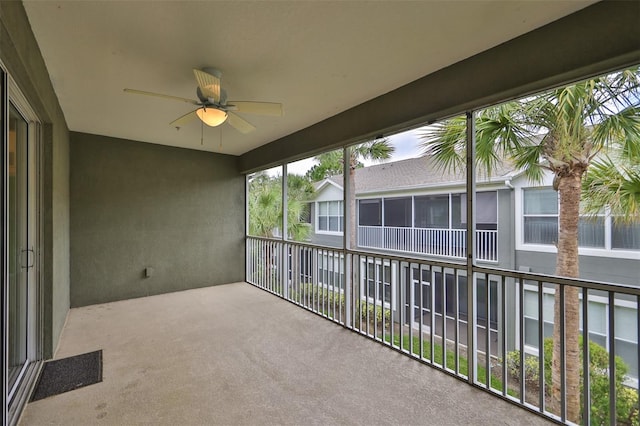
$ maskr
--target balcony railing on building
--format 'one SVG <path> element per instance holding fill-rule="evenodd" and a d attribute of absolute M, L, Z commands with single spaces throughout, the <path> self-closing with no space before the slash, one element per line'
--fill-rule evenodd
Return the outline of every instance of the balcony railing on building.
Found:
<path fill-rule="evenodd" d="M 358 226 L 358 246 L 362 248 L 381 249 L 402 253 L 407 253 L 460 259 L 464 259 L 466 255 L 466 229 L 447 229 L 379 226 Z M 477 259 L 481 261 L 498 262 L 498 230 L 476 230 L 476 247 Z"/>
<path fill-rule="evenodd" d="M 247 281 L 287 300 L 402 353 L 549 418 L 569 423 L 575 420 L 568 417 L 568 401 L 572 393 L 581 395 L 579 424 L 633 424 L 638 415 L 638 383 L 640 316 L 640 289 L 629 287 L 484 267 L 317 246 L 264 238 L 247 237 Z M 580 362 L 580 389 L 570 389 L 563 385 L 557 398 L 552 395 L 551 352 L 554 327 L 559 327 L 560 335 L 570 333 L 563 319 L 554 324 L 554 295 L 558 291 L 561 313 L 570 287 L 578 289 L 580 309 L 580 360 L 570 360 L 564 352 L 559 360 L 561 382 L 566 383 L 567 363 Z"/>

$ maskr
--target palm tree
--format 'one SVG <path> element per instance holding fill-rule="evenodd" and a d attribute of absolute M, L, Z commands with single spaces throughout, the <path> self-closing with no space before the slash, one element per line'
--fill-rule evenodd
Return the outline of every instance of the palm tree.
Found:
<path fill-rule="evenodd" d="M 349 148 L 350 155 L 349 162 L 349 192 L 350 196 L 348 202 L 350 222 L 350 242 L 351 248 L 355 248 L 357 244 L 356 235 L 355 180 L 355 170 L 364 166 L 362 161 L 378 161 L 389 159 L 396 148 L 385 138 L 379 138 L 356 145 Z M 338 150 L 321 154 L 314 159 L 319 163 L 307 172 L 307 176 L 316 181 L 324 179 L 328 177 L 338 175 L 343 173 L 343 154 L 342 150 Z"/>
<path fill-rule="evenodd" d="M 508 158 L 534 182 L 541 181 L 545 169 L 554 175 L 553 185 L 559 195 L 559 229 L 557 247 L 556 276 L 578 277 L 578 227 L 583 177 L 596 157 L 615 149 L 621 157 L 631 160 L 640 158 L 640 107 L 639 74 L 636 68 L 596 78 L 527 98 L 483 110 L 476 115 L 476 159 L 478 166 L 490 172 L 502 158 Z M 466 125 L 463 116 L 434 125 L 423 136 L 423 146 L 426 154 L 434 157 L 444 168 L 465 166 Z M 568 286 L 565 290 L 565 323 L 566 373 L 567 389 L 579 389 L 580 371 L 578 332 L 579 328 L 579 297 L 577 288 Z M 553 398 L 558 402 L 560 391 L 560 331 L 557 325 L 554 329 L 553 374 Z M 580 414 L 580 396 L 577 391 L 567 392 L 567 412 L 569 420 L 578 421 Z M 553 323 L 560 324 L 559 292 L 557 288 Z M 594 167 L 603 172 L 602 176 L 611 172 L 605 168 Z M 590 178 L 585 181 L 595 186 L 597 181 Z M 630 205 L 619 205 L 626 209 Z"/>
<path fill-rule="evenodd" d="M 312 183 L 307 177 L 294 174 L 287 175 L 287 218 L 288 238 L 295 241 L 303 241 L 308 239 L 311 229 L 308 223 L 310 218 L 309 202 L 313 197 L 315 190 Z"/>
<path fill-rule="evenodd" d="M 282 199 L 282 180 L 281 176 L 273 177 L 264 174 L 257 174 L 249 183 L 249 198 L 248 202 L 249 216 L 249 235 L 274 238 L 282 229 L 283 218 Z M 306 225 L 308 220 L 308 210 L 306 206 L 308 201 L 313 195 L 313 187 L 307 178 L 292 174 L 287 177 L 288 186 L 287 207 L 287 227 L 288 237 L 295 241 L 303 241 L 309 236 L 310 228 Z"/>
<path fill-rule="evenodd" d="M 282 176 L 273 177 L 265 173 L 260 173 L 253 176 L 248 183 L 249 187 L 248 195 L 249 235 L 272 238 L 278 236 L 283 227 L 282 188 Z M 303 241 L 307 239 L 310 233 L 310 228 L 308 224 L 308 200 L 313 197 L 314 187 L 306 177 L 290 174 L 287 178 L 287 235 L 290 240 Z M 273 265 L 277 262 L 278 250 L 273 242 L 266 242 L 262 251 L 262 258 L 256 253 L 256 262 L 263 265 L 258 270 L 264 270 L 267 278 L 271 280 L 277 280 L 276 270 Z M 295 270 L 297 263 L 292 261 L 291 267 Z"/>

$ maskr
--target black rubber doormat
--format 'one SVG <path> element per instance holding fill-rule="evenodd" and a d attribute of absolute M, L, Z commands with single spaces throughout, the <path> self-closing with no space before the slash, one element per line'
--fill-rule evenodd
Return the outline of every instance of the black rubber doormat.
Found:
<path fill-rule="evenodd" d="M 102 350 L 92 352 L 61 359 L 49 361 L 45 363 L 33 395 L 30 401 L 35 401 L 93 384 L 97 383 L 102 381 Z"/>

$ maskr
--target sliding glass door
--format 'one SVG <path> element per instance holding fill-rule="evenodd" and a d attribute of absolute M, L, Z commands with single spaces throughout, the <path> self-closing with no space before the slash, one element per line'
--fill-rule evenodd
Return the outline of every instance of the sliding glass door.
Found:
<path fill-rule="evenodd" d="M 21 372 L 27 361 L 28 339 L 27 335 L 29 318 L 28 275 L 30 258 L 28 248 L 28 210 L 29 206 L 28 193 L 28 123 L 11 104 L 9 114 L 9 204 L 8 226 L 9 234 L 9 280 L 8 284 L 9 302 L 9 351 L 8 355 L 9 373 L 9 388 L 13 388 Z"/>
<path fill-rule="evenodd" d="M 39 209 L 38 126 L 28 108 L 22 105 L 21 99 L 12 100 L 10 91 L 5 132 L 6 138 L 5 152 L 7 159 L 5 164 L 6 198 L 5 216 L 6 220 L 6 280 L 4 284 L 6 300 L 6 361 L 8 393 L 7 398 L 9 406 L 14 409 L 23 404 L 29 389 L 35 377 L 37 362 L 40 358 L 40 345 L 41 333 L 39 309 L 41 305 L 39 299 L 39 256 Z M 13 410 L 10 408 L 10 419 Z"/>

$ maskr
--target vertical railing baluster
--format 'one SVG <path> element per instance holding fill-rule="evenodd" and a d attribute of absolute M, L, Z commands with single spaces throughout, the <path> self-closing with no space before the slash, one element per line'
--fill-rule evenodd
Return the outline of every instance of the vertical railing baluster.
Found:
<path fill-rule="evenodd" d="M 503 274 L 501 277 L 501 297 L 500 301 L 501 309 L 501 321 L 499 329 L 501 333 L 502 359 L 502 370 L 503 386 L 502 395 L 506 397 L 508 392 L 507 359 L 507 344 L 508 340 L 507 331 L 506 302 L 506 278 Z"/>
<path fill-rule="evenodd" d="M 406 278 L 401 277 L 401 280 L 399 280 L 399 306 L 400 310 L 399 315 L 399 342 L 400 350 L 403 351 L 405 350 L 404 339 L 404 330 L 406 319 L 406 311 L 405 307 L 406 301 Z"/>
<path fill-rule="evenodd" d="M 406 321 L 408 325 L 409 331 L 409 349 L 412 356 L 414 352 L 413 343 L 413 323 L 415 300 L 415 293 L 413 284 L 413 280 L 406 278 L 412 278 L 405 275 L 403 285 L 405 289 L 405 296 L 408 307 L 405 310 Z"/>
<path fill-rule="evenodd" d="M 559 285 L 560 298 L 559 296 L 560 304 L 559 329 L 560 337 L 560 363 L 561 383 L 560 381 L 561 397 L 560 412 L 562 422 L 566 422 L 567 418 L 567 402 L 566 393 L 567 389 L 566 382 L 566 344 L 565 315 L 566 311 L 565 302 L 565 285 Z"/>
<path fill-rule="evenodd" d="M 309 309 L 314 312 L 316 311 L 317 286 L 320 279 L 320 271 L 322 266 L 321 261 L 321 249 L 316 249 L 314 253 L 314 260 L 315 264 L 313 270 L 313 276 L 310 290 L 309 301 Z"/>
<path fill-rule="evenodd" d="M 583 353 L 583 393 L 583 408 L 582 423 L 586 425 L 590 424 L 591 397 L 590 376 L 590 351 L 589 320 L 588 307 L 589 291 L 586 287 L 582 289 L 582 318 L 583 340 L 583 345 L 582 349 Z"/>
<path fill-rule="evenodd" d="M 389 343 L 393 348 L 395 344 L 394 339 L 395 317 L 394 313 L 396 310 L 397 303 L 390 303 L 390 330 Z M 391 283 L 392 287 L 391 290 L 391 294 L 398 294 L 396 288 L 394 288 L 401 280 L 397 280 Z"/>
<path fill-rule="evenodd" d="M 341 266 L 340 255 L 338 251 L 333 251 L 334 260 L 332 261 L 334 270 L 333 273 L 332 295 L 333 315 L 333 320 L 336 322 L 340 322 L 340 312 L 336 312 L 336 309 L 341 310 L 339 300 L 341 293 L 341 276 L 342 270 Z"/>
<path fill-rule="evenodd" d="M 609 322 L 608 326 L 609 354 L 609 404 L 610 424 L 614 426 L 617 422 L 616 407 L 617 394 L 616 393 L 616 366 L 615 359 L 616 355 L 615 344 L 615 293 L 609 291 L 608 296 L 608 318 Z"/>
<path fill-rule="evenodd" d="M 446 336 L 447 308 L 447 292 L 448 288 L 447 281 L 447 272 L 446 269 L 443 273 L 443 281 L 442 304 L 443 309 L 442 320 L 442 365 L 445 370 L 447 367 L 446 344 Z"/>
<path fill-rule="evenodd" d="M 490 364 L 490 336 L 491 332 L 490 327 L 490 317 L 491 309 L 490 302 L 491 298 L 490 297 L 491 293 L 489 276 L 485 273 L 485 282 L 486 290 L 485 294 L 486 298 L 485 302 L 486 304 L 485 334 L 485 365 L 486 381 L 487 389 L 491 389 L 490 375 L 491 371 Z"/>
<path fill-rule="evenodd" d="M 356 321 L 356 311 L 359 310 L 359 305 L 357 302 L 356 296 L 359 292 L 360 273 L 359 264 L 359 255 L 355 254 L 351 254 L 351 289 L 350 293 L 351 307 L 351 323 L 354 330 L 357 330 L 359 327 L 359 322 Z"/>
<path fill-rule="evenodd" d="M 519 331 L 518 347 L 519 351 L 520 378 L 519 383 L 520 403 L 524 405 L 525 397 L 525 362 L 524 358 L 525 348 L 524 349 L 525 333 L 524 308 L 524 280 L 520 279 L 518 282 L 518 295 L 519 317 L 518 321 Z"/>
<path fill-rule="evenodd" d="M 382 315 L 381 322 L 382 332 L 381 341 L 384 342 L 385 340 L 385 317 L 384 312 L 385 314 L 385 286 L 383 281 L 383 285 L 381 297 L 381 303 Z M 393 281 L 394 277 L 390 276 L 390 286 Z M 389 306 L 391 306 L 391 302 L 389 300 Z M 393 268 L 391 268 L 391 273 L 393 272 Z"/>
<path fill-rule="evenodd" d="M 431 304 L 430 309 L 431 316 L 430 329 L 430 357 L 431 363 L 435 363 L 435 332 L 436 328 L 435 319 L 435 309 L 436 311 L 435 302 L 436 299 L 435 294 L 435 289 L 436 285 L 435 278 L 435 272 L 433 268 L 431 270 L 431 296 L 430 300 Z"/>
<path fill-rule="evenodd" d="M 377 313 L 379 309 L 378 302 L 379 287 L 383 283 L 384 275 L 384 260 L 381 258 L 373 258 L 376 265 L 377 272 L 374 286 L 373 303 L 372 311 L 373 333 L 372 335 L 375 340 L 377 337 Z"/>
<path fill-rule="evenodd" d="M 545 388 L 544 377 L 545 379 L 544 362 L 545 355 L 544 346 L 544 283 L 538 280 L 537 284 L 538 314 L 538 362 L 539 376 L 538 380 L 539 394 L 539 408 L 540 412 L 544 412 L 545 406 Z"/>
<path fill-rule="evenodd" d="M 636 344 L 638 348 L 637 351 L 637 364 L 639 372 L 638 373 L 639 379 L 639 383 L 637 389 L 637 396 L 638 406 L 636 407 L 638 411 L 636 412 L 640 413 L 640 294 L 636 298 L 636 327 L 637 335 Z"/>
<path fill-rule="evenodd" d="M 370 317 L 369 313 L 370 287 L 370 282 L 373 282 L 375 286 L 376 276 L 376 266 L 372 257 L 367 256 L 366 261 L 366 268 L 367 278 L 365 282 L 366 288 L 366 299 L 365 303 L 366 311 L 366 334 L 370 336 Z M 369 277 L 370 273 L 369 265 L 371 264 L 373 265 L 373 277 Z"/>
<path fill-rule="evenodd" d="M 454 289 L 455 306 L 454 315 L 454 358 L 455 356 L 454 363 L 455 372 L 458 376 L 459 372 L 459 351 L 460 347 L 459 340 L 459 269 L 455 268 L 454 271 L 455 274 L 454 279 L 455 284 Z"/>
<path fill-rule="evenodd" d="M 418 274 L 417 280 L 414 279 L 413 274 L 413 267 L 410 268 L 410 275 L 412 279 L 412 285 L 415 289 L 415 282 L 416 280 L 418 285 L 419 291 L 419 301 L 418 322 L 419 336 L 420 354 L 420 359 L 424 359 L 424 342 L 423 323 L 423 319 L 424 299 L 422 277 L 424 264 L 416 264 L 416 267 Z"/>

